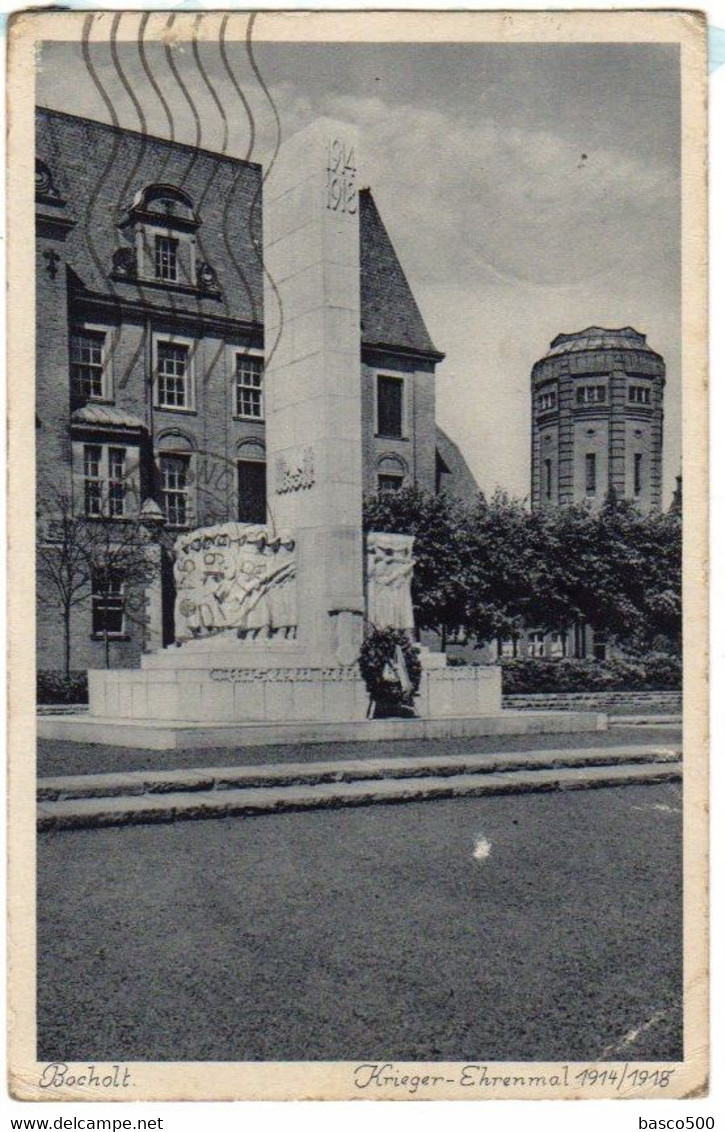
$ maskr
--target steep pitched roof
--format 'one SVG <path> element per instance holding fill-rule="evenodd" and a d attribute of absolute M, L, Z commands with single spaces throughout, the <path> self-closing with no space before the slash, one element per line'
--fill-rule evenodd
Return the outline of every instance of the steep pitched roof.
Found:
<path fill-rule="evenodd" d="M 395 250 L 369 188 L 359 193 L 360 209 L 360 249 L 362 337 L 365 344 L 375 346 L 394 345 L 441 359 L 443 355 L 434 346 Z"/>
<path fill-rule="evenodd" d="M 263 322 L 262 229 L 261 165 L 51 109 L 36 109 L 36 152 L 51 168 L 56 186 L 76 224 L 67 237 L 68 259 L 74 274 L 74 288 L 130 300 L 145 300 L 157 308 L 221 316 L 261 326 Z M 163 183 L 181 188 L 192 200 L 201 222 L 197 235 L 199 256 L 211 266 L 218 280 L 220 299 L 156 288 L 128 279 L 109 279 L 114 253 L 125 244 L 121 225 L 138 194 L 151 184 Z M 437 360 L 443 356 L 435 349 L 369 189 L 360 193 L 362 344 L 428 355 Z"/>
<path fill-rule="evenodd" d="M 40 108 L 36 115 L 36 153 L 50 166 L 56 185 L 77 225 L 67 236 L 68 256 L 77 288 L 125 299 L 150 301 L 156 307 L 220 316 L 257 324 L 263 321 L 262 271 L 260 263 L 262 232 L 261 195 L 261 166 L 76 116 Z M 114 252 L 126 245 L 120 226 L 138 194 L 150 184 L 161 182 L 181 188 L 191 197 L 203 223 L 197 235 L 199 257 L 211 265 L 217 277 L 222 300 L 144 286 L 132 280 L 109 279 Z"/>

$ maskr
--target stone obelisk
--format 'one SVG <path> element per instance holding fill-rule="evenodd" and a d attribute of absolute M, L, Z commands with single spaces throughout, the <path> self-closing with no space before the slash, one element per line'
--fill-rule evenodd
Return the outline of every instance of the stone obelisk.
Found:
<path fill-rule="evenodd" d="M 265 403 L 269 513 L 275 530 L 291 534 L 296 540 L 298 624 L 297 641 L 306 663 L 316 666 L 353 664 L 362 641 L 364 609 L 362 523 L 362 476 L 358 147 L 354 128 L 324 118 L 285 141 L 266 174 L 263 189 L 265 352 Z"/>

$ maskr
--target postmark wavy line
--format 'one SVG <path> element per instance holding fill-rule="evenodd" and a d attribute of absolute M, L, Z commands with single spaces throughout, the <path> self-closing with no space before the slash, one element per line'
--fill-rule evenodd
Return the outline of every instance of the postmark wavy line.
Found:
<path fill-rule="evenodd" d="M 275 103 L 265 83 L 254 56 L 253 45 L 253 29 L 259 13 L 253 12 L 248 22 L 245 41 L 247 54 L 252 70 L 271 108 L 275 120 L 276 134 L 272 155 L 266 169 L 261 177 L 250 208 L 248 227 L 251 242 L 263 272 L 275 296 L 279 311 L 279 324 L 274 342 L 270 349 L 265 335 L 265 364 L 268 366 L 279 345 L 284 327 L 284 308 L 276 282 L 266 267 L 262 250 L 255 241 L 252 229 L 252 218 L 256 209 L 260 205 L 264 186 L 277 160 L 282 142 L 282 133 L 281 120 Z"/>
<path fill-rule="evenodd" d="M 106 278 L 106 269 L 93 240 L 93 216 L 101 196 L 102 189 L 115 163 L 122 144 L 118 133 L 115 133 L 110 154 L 94 183 L 89 197 L 88 214 L 88 222 L 84 227 L 84 240 L 100 278 Z M 81 41 L 81 49 L 84 61 L 90 77 L 106 107 L 116 130 L 121 128 L 113 103 L 91 60 L 90 41 L 90 32 L 97 14 L 91 12 L 83 22 Z M 121 301 L 112 279 L 110 282 L 110 290 L 116 308 L 117 322 L 112 329 L 111 335 L 110 356 L 115 354 L 121 334 Z"/>
<path fill-rule="evenodd" d="M 253 291 L 249 283 L 242 264 L 237 258 L 230 236 L 230 214 L 237 187 L 242 176 L 242 170 L 237 168 L 231 190 L 227 197 L 223 211 L 222 234 L 227 252 L 243 287 L 246 292 L 252 314 L 253 321 L 262 323 L 261 313 L 258 309 Z M 246 155 L 243 160 L 246 164 L 250 161 L 255 142 L 255 123 L 247 100 L 230 64 L 226 47 L 226 30 L 230 14 L 226 14 L 221 23 L 219 40 L 222 63 L 236 93 L 245 111 L 249 124 L 249 142 Z"/>
<path fill-rule="evenodd" d="M 118 12 L 114 18 L 111 28 L 110 45 L 111 58 L 117 75 L 133 106 L 141 126 L 142 140 L 132 167 L 124 181 L 118 195 L 115 212 L 117 218 L 121 216 L 128 201 L 128 195 L 144 160 L 148 143 L 147 138 L 148 133 L 146 117 L 142 106 L 123 68 L 118 50 L 118 30 L 124 13 Z M 119 388 L 125 387 L 141 356 L 146 352 L 148 344 L 147 339 L 147 329 L 145 325 L 141 340 L 127 363 L 123 372 L 118 379 Z M 146 303 L 146 290 L 143 285 L 141 278 L 137 276 L 133 281 L 140 301 Z M 149 254 L 149 248 L 144 231 L 143 239 L 145 256 Z"/>

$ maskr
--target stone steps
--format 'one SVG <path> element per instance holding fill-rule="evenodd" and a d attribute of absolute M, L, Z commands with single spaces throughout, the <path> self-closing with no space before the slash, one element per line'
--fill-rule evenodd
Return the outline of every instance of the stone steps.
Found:
<path fill-rule="evenodd" d="M 681 778 L 680 752 L 673 748 L 658 748 L 642 747 L 523 752 L 419 758 L 374 759 L 308 764 L 282 764 L 277 766 L 211 768 L 62 777 L 38 781 L 38 828 L 43 831 L 243 815 L 493 794 L 576 789 L 604 786 L 671 781 Z"/>

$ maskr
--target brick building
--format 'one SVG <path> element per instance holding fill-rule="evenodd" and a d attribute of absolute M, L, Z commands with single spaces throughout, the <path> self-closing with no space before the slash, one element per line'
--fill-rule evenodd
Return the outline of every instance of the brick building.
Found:
<path fill-rule="evenodd" d="M 533 507 L 562 506 L 587 500 L 601 504 L 610 489 L 647 511 L 662 509 L 663 397 L 666 367 L 662 358 L 647 344 L 645 336 L 629 327 L 615 331 L 591 327 L 577 333 L 557 335 L 546 355 L 534 365 L 531 378 L 532 400 L 532 433 L 531 498 Z"/>
<path fill-rule="evenodd" d="M 170 533 L 225 520 L 266 521 L 262 227 L 262 166 L 60 112 L 38 109 L 36 123 L 36 400 L 38 497 L 42 508 L 56 493 L 66 493 L 81 512 L 122 520 L 133 509 L 160 510 Z M 456 447 L 435 424 L 435 369 L 444 356 L 434 347 L 370 190 L 360 191 L 361 397 L 365 491 L 394 490 L 406 484 L 470 495 L 477 487 Z M 163 569 L 156 624 L 151 627 L 124 615 L 125 590 L 120 578 L 116 601 L 91 597 L 73 610 L 72 667 L 102 667 L 110 637 L 110 666 L 135 665 L 141 648 L 171 640 L 173 597 L 169 569 Z M 43 669 L 63 667 L 58 615 L 41 592 L 38 603 L 38 660 Z"/>

